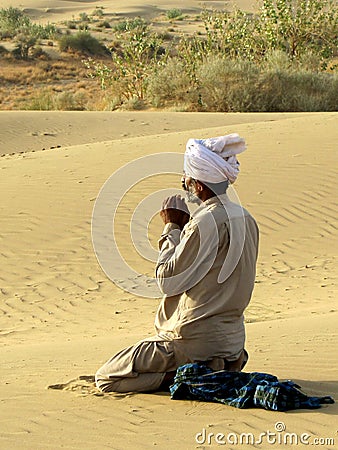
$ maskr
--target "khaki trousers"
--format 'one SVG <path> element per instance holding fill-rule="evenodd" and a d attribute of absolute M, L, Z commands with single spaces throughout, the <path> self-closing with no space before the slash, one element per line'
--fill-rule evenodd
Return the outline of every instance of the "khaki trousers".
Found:
<path fill-rule="evenodd" d="M 102 366 L 97 372 L 95 378 L 97 387 L 104 392 L 146 392 L 158 390 L 165 376 L 166 372 L 173 371 L 178 368 L 174 354 L 172 341 L 150 341 L 144 340 L 121 351 L 115 355 Z"/>

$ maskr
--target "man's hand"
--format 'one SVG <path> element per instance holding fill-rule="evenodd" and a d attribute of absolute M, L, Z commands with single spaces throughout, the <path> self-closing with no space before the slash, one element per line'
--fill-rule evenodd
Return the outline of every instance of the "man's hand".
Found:
<path fill-rule="evenodd" d="M 160 215 L 164 223 L 164 224 L 171 223 L 177 224 L 182 230 L 186 223 L 188 223 L 190 216 L 186 213 L 182 211 L 175 209 L 170 208 L 168 209 L 162 210 L 160 211 Z"/>
<path fill-rule="evenodd" d="M 174 195 L 165 199 L 162 205 L 162 210 L 160 211 L 160 215 L 162 219 L 165 224 L 170 223 L 174 223 L 178 225 L 182 229 L 188 222 L 190 218 L 190 214 L 188 208 L 184 199 L 179 195 Z"/>

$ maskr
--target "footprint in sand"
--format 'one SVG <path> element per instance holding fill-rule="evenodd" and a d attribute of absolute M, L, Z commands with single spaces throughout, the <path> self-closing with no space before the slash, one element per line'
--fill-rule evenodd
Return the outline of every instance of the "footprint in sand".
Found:
<path fill-rule="evenodd" d="M 65 383 L 60 383 L 54 384 L 47 386 L 47 389 L 59 390 L 75 392 L 80 396 L 88 396 L 92 395 L 97 396 L 111 396 L 118 400 L 128 397 L 132 397 L 136 394 L 131 392 L 127 393 L 118 393 L 112 392 L 104 393 L 99 390 L 95 385 L 95 377 L 92 375 L 82 375 Z"/>
<path fill-rule="evenodd" d="M 83 375 L 64 383 L 53 384 L 46 387 L 49 389 L 70 391 L 78 393 L 80 395 L 85 396 L 90 395 L 101 396 L 105 395 L 101 391 L 96 388 L 95 383 L 95 379 L 93 375 Z"/>

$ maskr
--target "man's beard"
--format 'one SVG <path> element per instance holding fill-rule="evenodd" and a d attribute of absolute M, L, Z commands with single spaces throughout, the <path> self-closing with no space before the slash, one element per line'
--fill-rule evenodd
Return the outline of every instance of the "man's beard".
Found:
<path fill-rule="evenodd" d="M 202 203 L 201 199 L 196 195 L 196 190 L 192 191 L 191 192 L 190 187 L 186 192 L 187 200 L 189 203 L 193 203 L 198 204 L 198 205 Z"/>

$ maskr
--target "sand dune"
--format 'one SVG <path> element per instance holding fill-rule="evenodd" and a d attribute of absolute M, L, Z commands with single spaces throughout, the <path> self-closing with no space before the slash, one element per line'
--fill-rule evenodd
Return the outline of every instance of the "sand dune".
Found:
<path fill-rule="evenodd" d="M 163 134 L 188 130 L 197 130 L 209 123 L 213 126 L 234 125 L 247 122 L 252 123 L 272 120 L 269 113 L 254 113 L 244 116 L 238 113 L 217 114 L 211 113 L 194 113 L 188 114 L 184 113 L 158 112 L 144 112 L 131 114 L 127 112 L 85 112 L 51 111 L 47 112 L 41 111 L 0 111 L 0 156 L 7 156 L 13 153 L 21 153 L 29 151 L 39 151 L 71 146 L 152 135 Z M 292 117 L 302 117 L 305 113 L 294 113 L 290 114 L 276 113 L 274 119 L 283 120 Z"/>
<path fill-rule="evenodd" d="M 186 14 L 197 14 L 205 7 L 218 9 L 229 8 L 236 4 L 241 8 L 246 10 L 251 11 L 257 8 L 257 3 L 255 0 L 217 1 L 209 0 L 205 1 L 191 0 L 184 2 L 181 0 L 157 0 L 148 4 L 141 0 L 134 0 L 126 2 L 121 0 L 104 0 L 100 1 L 80 0 L 75 1 L 69 0 L 54 0 L 50 1 L 42 0 L 36 0 L 32 1 L 26 0 L 15 1 L 9 0 L 3 0 L 1 3 L 1 8 L 16 7 L 21 9 L 29 15 L 34 20 L 40 23 L 51 23 L 60 22 L 64 20 L 70 20 L 73 16 L 77 17 L 82 13 L 90 14 L 97 8 L 102 8 L 106 14 L 112 14 L 123 17 L 134 16 L 141 16 L 149 20 L 154 19 L 169 10 L 175 8 L 181 9 Z"/>
<path fill-rule="evenodd" d="M 2 421 L 0 435 L 1 449 L 63 448 L 81 449 L 170 448 L 210 448 L 195 441 L 195 435 L 204 429 L 214 433 L 259 433 L 274 429 L 275 423 L 283 421 L 288 432 L 308 433 L 314 438 L 338 438 L 336 431 L 337 405 L 331 405 L 316 411 L 297 411 L 283 414 L 257 410 L 239 410 L 214 404 L 171 401 L 167 395 L 98 395 L 90 377 L 105 360 L 122 346 L 153 333 L 152 323 L 158 300 L 142 298 L 122 290 L 107 278 L 96 260 L 91 241 L 91 217 L 95 201 L 103 184 L 112 173 L 137 158 L 155 153 L 176 152 L 183 153 L 186 140 L 190 137 L 212 136 L 235 131 L 246 137 L 248 149 L 241 157 L 241 173 L 235 188 L 241 201 L 257 219 L 262 233 L 256 287 L 247 315 L 247 345 L 250 355 L 248 371 L 263 371 L 298 381 L 308 393 L 338 396 L 336 353 L 337 349 L 336 242 L 336 168 L 337 114 L 234 114 L 126 113 L 45 113 L 1 112 L 0 119 L 1 156 L 0 161 L 0 240 L 1 357 L 3 381 L 1 385 Z M 152 191 L 179 184 L 179 175 L 156 177 L 126 194 L 126 210 Z M 122 253 L 130 256 L 130 262 L 139 272 L 153 267 L 131 251 L 128 227 L 121 227 L 117 236 Z M 150 231 L 155 239 L 161 231 L 160 221 L 154 220 Z M 320 448 L 335 448 L 330 443 Z"/>

